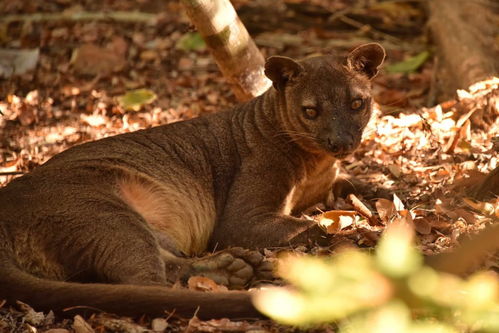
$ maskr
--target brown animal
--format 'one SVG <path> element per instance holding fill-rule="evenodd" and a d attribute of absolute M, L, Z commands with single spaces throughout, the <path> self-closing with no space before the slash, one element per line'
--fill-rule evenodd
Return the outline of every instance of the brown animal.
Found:
<path fill-rule="evenodd" d="M 352 152 L 360 143 L 362 132 L 371 114 L 370 82 L 385 57 L 384 49 L 378 44 L 366 44 L 355 49 L 344 59 L 327 56 L 316 57 L 297 62 L 287 57 L 270 57 L 264 71 L 274 84 L 266 93 L 229 111 L 173 124 L 116 136 L 76 146 L 56 156 L 29 174 L 14 180 L 0 191 L 0 299 L 21 300 L 39 309 L 60 311 L 69 307 L 82 306 L 125 315 L 151 314 L 156 315 L 175 310 L 177 314 L 191 316 L 199 308 L 198 315 L 205 318 L 257 316 L 248 292 L 204 293 L 166 288 L 168 280 L 195 274 L 211 276 L 226 284 L 240 286 L 246 283 L 263 259 L 256 254 L 237 248 L 203 259 L 187 259 L 206 250 L 223 249 L 235 246 L 253 249 L 286 245 L 300 240 L 305 231 L 315 227 L 315 223 L 296 217 L 297 213 L 315 203 L 329 199 L 335 175 L 334 162 Z"/>

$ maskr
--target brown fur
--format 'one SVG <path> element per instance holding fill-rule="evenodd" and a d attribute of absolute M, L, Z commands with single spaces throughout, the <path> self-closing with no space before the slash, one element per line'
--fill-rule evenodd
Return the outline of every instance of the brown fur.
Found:
<path fill-rule="evenodd" d="M 283 57 L 271 57 L 266 64 L 266 73 L 275 85 L 265 94 L 232 110 L 204 117 L 104 139 L 68 149 L 29 174 L 15 180 L 0 190 L 0 298 L 26 301 L 37 308 L 58 310 L 73 306 L 88 306 L 123 314 L 161 314 L 165 309 L 183 315 L 192 315 L 199 306 L 202 317 L 239 316 L 256 316 L 247 293 L 234 292 L 207 294 L 164 288 L 171 273 L 181 271 L 188 261 L 181 257 L 197 255 L 204 251 L 231 247 L 260 248 L 286 245 L 299 240 L 315 223 L 295 217 L 300 211 L 317 202 L 329 200 L 336 172 L 334 166 L 336 159 L 344 157 L 358 146 L 362 132 L 370 116 L 370 82 L 384 58 L 384 50 L 378 44 L 369 44 L 356 49 L 343 62 L 331 56 L 312 58 L 299 62 Z M 364 102 L 362 109 L 352 110 L 352 101 L 361 97 Z M 310 120 L 311 111 L 306 108 L 317 110 L 317 117 Z M 241 261 L 233 261 L 232 268 L 241 266 Z"/>

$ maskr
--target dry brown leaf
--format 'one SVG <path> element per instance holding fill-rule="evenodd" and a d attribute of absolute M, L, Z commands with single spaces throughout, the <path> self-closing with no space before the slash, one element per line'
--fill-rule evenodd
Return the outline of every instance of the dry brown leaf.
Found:
<path fill-rule="evenodd" d="M 450 229 L 452 225 L 450 222 L 439 219 L 435 219 L 437 220 L 431 220 L 431 224 L 432 228 L 439 230 L 441 232 L 446 233 Z"/>
<path fill-rule="evenodd" d="M 199 291 L 228 291 L 227 287 L 218 284 L 211 279 L 206 277 L 200 276 L 191 276 L 188 280 L 187 284 L 189 289 Z"/>
<path fill-rule="evenodd" d="M 465 140 L 469 141 L 469 140 L 471 136 L 470 132 L 470 128 L 471 124 L 469 120 L 466 120 L 461 126 L 457 128 L 455 133 L 453 137 L 452 137 L 444 148 L 444 152 L 450 154 L 452 154 L 460 141 Z"/>
<path fill-rule="evenodd" d="M 389 165 L 388 168 L 391 174 L 396 178 L 400 178 L 401 174 L 402 176 L 402 171 L 400 167 L 392 164 L 393 165 Z"/>
<path fill-rule="evenodd" d="M 319 225 L 326 229 L 327 234 L 333 234 L 349 226 L 354 222 L 357 215 L 357 211 L 335 210 L 325 212 L 318 217 Z"/>
<path fill-rule="evenodd" d="M 114 72 L 119 71 L 125 66 L 126 62 L 123 54 L 121 54 L 107 48 L 103 48 L 92 44 L 84 44 L 74 51 L 71 62 L 76 72 L 86 75 L 93 75 L 106 76 Z"/>
<path fill-rule="evenodd" d="M 449 201 L 450 200 L 443 200 L 437 199 L 435 205 L 434 204 L 435 212 L 436 214 L 441 215 L 445 215 L 452 219 L 456 219 L 460 217 L 454 212 L 455 208 L 452 207 Z"/>
<path fill-rule="evenodd" d="M 477 223 L 477 220 L 475 216 L 472 212 L 462 208 L 458 208 L 460 209 L 456 209 L 455 212 L 459 217 L 463 219 L 469 224 L 473 224 Z"/>
<path fill-rule="evenodd" d="M 30 324 L 36 326 L 42 325 L 45 322 L 46 318 L 43 312 L 36 312 L 32 307 L 27 304 L 17 300 L 16 304 L 19 309 L 24 313 L 23 318 L 25 322 Z"/>
<path fill-rule="evenodd" d="M 93 333 L 95 332 L 91 326 L 86 322 L 84 318 L 79 315 L 77 315 L 74 317 L 74 321 L 72 327 L 76 333 Z"/>
<path fill-rule="evenodd" d="M 0 172 L 5 173 L 14 172 L 18 171 L 18 166 L 20 162 L 21 162 L 19 158 L 17 159 L 16 159 L 4 162 L 1 166 L 0 164 Z"/>
<path fill-rule="evenodd" d="M 385 224 L 389 223 L 392 218 L 397 215 L 397 210 L 393 202 L 387 199 L 378 199 L 376 202 L 375 206 L 379 216 L 382 222 Z"/>
<path fill-rule="evenodd" d="M 19 121 L 23 126 L 27 126 L 32 124 L 33 123 L 34 123 L 37 118 L 37 110 L 35 107 L 25 104 L 21 104 L 18 110 L 18 117 Z"/>
<path fill-rule="evenodd" d="M 256 332 L 267 332 L 258 325 L 245 321 L 237 320 L 239 321 L 232 321 L 226 318 L 209 320 L 208 321 L 200 320 L 195 316 L 189 320 L 188 327 L 184 331 L 185 333 L 204 332 L 249 332 L 247 331 Z"/>
<path fill-rule="evenodd" d="M 407 211 L 406 209 L 398 211 L 399 216 L 392 222 L 394 223 L 396 222 L 401 223 L 414 227 L 414 223 L 412 213 L 408 210 Z"/>
<path fill-rule="evenodd" d="M 498 216 L 497 215 L 498 207 L 499 205 L 496 203 L 476 201 L 470 198 L 463 198 L 463 202 L 467 204 L 470 207 L 486 215 Z"/>
<path fill-rule="evenodd" d="M 431 233 L 432 228 L 430 223 L 428 222 L 426 218 L 415 218 L 414 221 L 415 230 L 419 233 L 423 235 L 427 235 Z"/>

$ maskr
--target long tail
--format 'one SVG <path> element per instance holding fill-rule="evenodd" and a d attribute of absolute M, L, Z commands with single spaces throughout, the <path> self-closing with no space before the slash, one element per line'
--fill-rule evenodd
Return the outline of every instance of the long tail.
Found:
<path fill-rule="evenodd" d="M 6 254 L 0 251 L 0 299 L 6 299 L 10 304 L 18 300 L 26 303 L 38 310 L 51 310 L 62 313 L 72 308 L 71 313 L 76 309 L 87 311 L 103 311 L 128 316 L 136 316 L 144 314 L 155 316 L 163 315 L 167 312 L 173 312 L 179 316 L 190 317 L 196 313 L 198 317 L 207 319 L 227 317 L 234 318 L 249 318 L 262 317 L 251 304 L 251 296 L 249 292 L 222 292 L 206 293 L 187 290 L 178 290 L 156 286 L 97 284 L 90 284 L 56 281 L 38 278 L 19 269 Z"/>

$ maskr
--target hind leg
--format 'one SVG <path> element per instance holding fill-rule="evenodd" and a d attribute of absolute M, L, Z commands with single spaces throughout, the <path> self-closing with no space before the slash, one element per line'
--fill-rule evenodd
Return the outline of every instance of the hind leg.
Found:
<path fill-rule="evenodd" d="M 119 249 L 114 250 L 110 247 L 109 252 L 116 252 L 116 254 L 109 254 L 105 262 L 99 265 L 99 271 L 109 282 L 129 284 L 148 285 L 166 285 L 167 281 L 165 268 L 165 264 L 156 245 L 150 243 L 144 239 L 140 239 L 133 244 L 128 245 L 124 253 Z M 125 258 L 122 254 L 126 254 Z"/>
<path fill-rule="evenodd" d="M 169 239 L 170 235 L 158 235 L 158 231 L 153 231 L 139 214 L 125 207 L 117 207 L 116 203 L 106 202 L 92 202 L 92 209 L 88 209 L 77 217 L 66 216 L 63 220 L 68 233 L 64 233 L 62 239 L 55 240 L 51 243 L 62 258 L 69 279 L 116 283 L 145 285 L 158 284 L 164 285 L 179 280 L 186 282 L 190 276 L 206 276 L 221 284 L 234 288 L 242 288 L 255 278 L 255 272 L 271 272 L 269 265 L 263 263 L 263 256 L 257 252 L 235 248 L 201 258 L 182 258 L 182 252 L 175 248 L 175 239 Z"/>
<path fill-rule="evenodd" d="M 65 228 L 67 232 L 51 235 L 50 241 L 52 252 L 56 254 L 64 268 L 68 280 L 146 285 L 166 284 L 165 264 L 162 259 L 156 238 L 141 218 L 134 211 L 112 209 L 107 205 L 102 204 L 98 209 L 88 210 L 77 217 L 73 216 L 67 216 L 58 221 L 54 221 L 54 224 L 60 224 L 59 228 Z"/>

